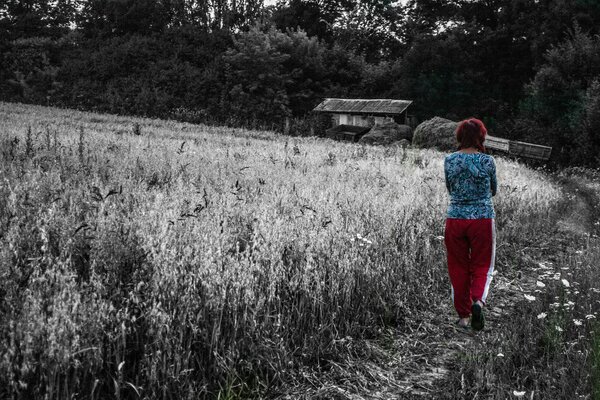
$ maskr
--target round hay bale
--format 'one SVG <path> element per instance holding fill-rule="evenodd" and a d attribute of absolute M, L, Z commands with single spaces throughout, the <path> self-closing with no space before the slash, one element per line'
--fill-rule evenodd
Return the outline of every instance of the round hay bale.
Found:
<path fill-rule="evenodd" d="M 374 125 L 369 132 L 362 137 L 359 141 L 359 143 L 376 145 L 387 145 L 403 139 L 410 140 L 412 139 L 412 128 L 407 125 L 401 125 L 391 121 L 387 121 L 382 123 Z"/>
<path fill-rule="evenodd" d="M 456 138 L 455 133 L 458 123 L 441 117 L 436 117 L 423 122 L 416 127 L 413 138 L 413 145 L 425 148 L 436 148 L 443 151 L 456 150 Z"/>

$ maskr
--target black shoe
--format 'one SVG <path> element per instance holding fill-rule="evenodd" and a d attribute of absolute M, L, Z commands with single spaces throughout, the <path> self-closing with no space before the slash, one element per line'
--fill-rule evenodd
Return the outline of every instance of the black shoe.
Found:
<path fill-rule="evenodd" d="M 485 321 L 482 308 L 478 303 L 474 303 L 471 308 L 472 312 L 471 321 L 471 326 L 473 330 L 478 331 L 483 330 Z"/>

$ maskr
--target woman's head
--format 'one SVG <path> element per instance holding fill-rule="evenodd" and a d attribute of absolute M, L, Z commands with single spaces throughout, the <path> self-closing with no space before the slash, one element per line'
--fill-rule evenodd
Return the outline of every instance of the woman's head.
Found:
<path fill-rule="evenodd" d="M 481 120 L 474 118 L 470 118 L 460 122 L 457 127 L 456 132 L 456 137 L 458 144 L 458 150 L 472 147 L 477 149 L 482 152 L 485 152 L 484 142 L 487 130 Z"/>

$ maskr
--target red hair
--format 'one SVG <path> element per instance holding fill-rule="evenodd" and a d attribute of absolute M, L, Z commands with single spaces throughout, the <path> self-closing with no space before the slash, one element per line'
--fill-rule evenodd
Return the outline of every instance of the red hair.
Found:
<path fill-rule="evenodd" d="M 487 133 L 485 126 L 481 120 L 474 118 L 470 118 L 460 122 L 457 127 L 456 132 L 456 137 L 458 144 L 458 150 L 472 147 L 477 149 L 481 152 L 486 152 L 485 148 L 483 144 Z"/>

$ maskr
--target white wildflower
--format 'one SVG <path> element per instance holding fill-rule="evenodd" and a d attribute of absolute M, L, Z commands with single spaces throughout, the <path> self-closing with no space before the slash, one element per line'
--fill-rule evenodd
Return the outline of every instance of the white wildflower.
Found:
<path fill-rule="evenodd" d="M 580 326 L 582 325 L 582 321 L 577 319 L 574 319 L 573 322 L 576 326 Z"/>
<path fill-rule="evenodd" d="M 537 315 L 537 319 L 542 319 L 546 318 L 547 314 L 548 313 L 543 312 Z"/>
<path fill-rule="evenodd" d="M 555 329 L 559 332 L 563 332 L 563 330 L 560 326 L 556 325 L 555 324 Z"/>
<path fill-rule="evenodd" d="M 518 391 L 514 390 L 513 393 L 514 396 L 519 397 L 523 397 L 526 393 L 526 391 Z"/>

